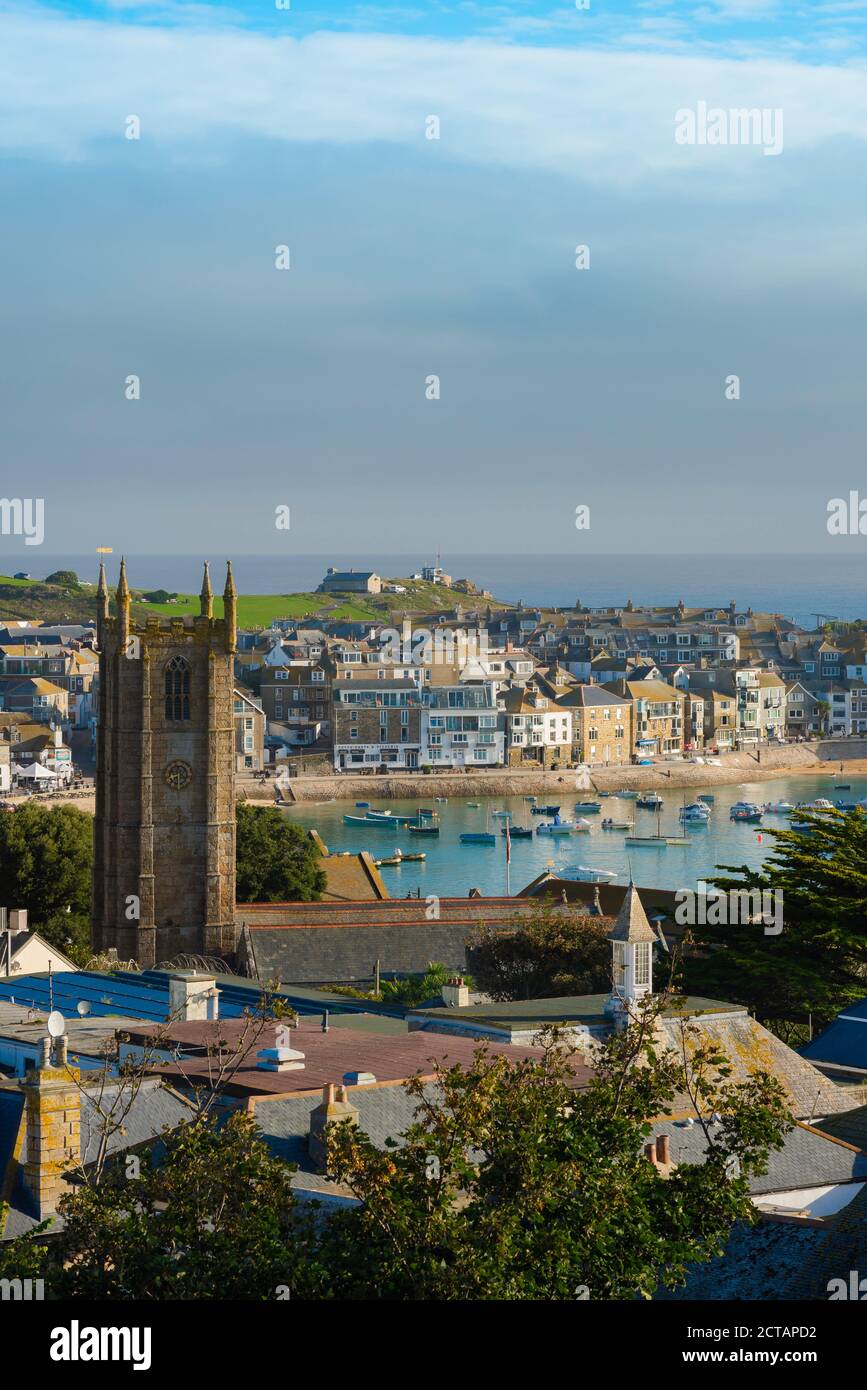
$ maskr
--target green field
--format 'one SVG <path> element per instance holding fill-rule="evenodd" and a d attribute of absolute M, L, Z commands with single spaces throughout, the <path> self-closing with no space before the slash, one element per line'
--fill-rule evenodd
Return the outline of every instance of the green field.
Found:
<path fill-rule="evenodd" d="M 407 611 L 433 616 L 460 603 L 467 607 L 483 604 L 496 610 L 504 605 L 495 600 L 474 599 L 457 591 L 421 581 L 398 579 L 405 590 L 403 594 L 383 593 L 376 595 L 305 593 L 278 595 L 238 595 L 237 623 L 244 628 L 268 627 L 278 619 L 337 621 L 397 621 Z M 31 619 L 49 623 L 93 621 L 96 617 L 96 590 L 94 585 L 82 583 L 73 589 L 48 584 L 39 579 L 16 580 L 9 576 L 0 576 L 0 619 Z M 141 590 L 132 590 L 133 614 L 140 620 L 152 613 L 167 617 L 199 613 L 198 594 L 180 594 L 175 601 L 159 604 L 144 603 Z M 214 611 L 216 616 L 223 616 L 222 598 L 215 594 Z"/>

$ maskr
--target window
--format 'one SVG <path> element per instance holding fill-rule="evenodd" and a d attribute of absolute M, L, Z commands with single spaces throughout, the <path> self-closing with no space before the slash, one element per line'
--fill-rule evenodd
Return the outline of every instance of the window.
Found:
<path fill-rule="evenodd" d="M 190 667 L 185 659 L 177 656 L 168 661 L 165 672 L 165 718 L 171 721 L 190 720 Z"/>
<path fill-rule="evenodd" d="M 350 728 L 350 739 L 358 739 L 358 732 L 359 732 L 357 728 Z"/>
<path fill-rule="evenodd" d="M 635 985 L 640 986 L 649 986 L 651 974 L 651 944 L 647 942 L 638 942 L 635 947 Z"/>
<path fill-rule="evenodd" d="M 323 683 L 325 679 L 325 672 L 320 670 L 313 670 L 311 673 L 311 680 L 315 683 Z"/>

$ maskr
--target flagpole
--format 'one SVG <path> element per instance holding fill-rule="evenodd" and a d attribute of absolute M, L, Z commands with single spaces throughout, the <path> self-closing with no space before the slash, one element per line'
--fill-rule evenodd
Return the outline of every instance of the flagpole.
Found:
<path fill-rule="evenodd" d="M 511 846 L 510 823 L 507 818 L 506 825 L 505 843 L 506 847 L 506 896 L 511 896 L 510 885 L 510 868 Z"/>

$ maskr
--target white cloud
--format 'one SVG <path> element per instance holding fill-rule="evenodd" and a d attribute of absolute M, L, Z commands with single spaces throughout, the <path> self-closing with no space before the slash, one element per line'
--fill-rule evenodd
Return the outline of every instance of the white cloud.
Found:
<path fill-rule="evenodd" d="M 809 151 L 836 135 L 867 139 L 867 88 L 864 65 L 826 66 L 767 60 L 742 61 L 650 52 L 575 51 L 490 43 L 324 33 L 297 40 L 229 28 L 142 27 L 13 11 L 0 16 L 0 149 L 63 159 L 85 159 L 100 141 L 123 139 L 125 117 L 140 116 L 143 140 L 187 157 L 218 159 L 226 141 L 236 135 L 272 141 L 389 142 L 417 148 L 421 157 L 544 171 L 616 184 L 709 170 L 720 188 L 756 187 L 769 177 L 769 164 L 756 149 L 683 148 L 674 142 L 674 112 L 701 100 L 722 107 L 779 107 L 785 111 L 785 154 Z M 429 113 L 441 117 L 440 142 L 424 140 L 424 120 Z"/>

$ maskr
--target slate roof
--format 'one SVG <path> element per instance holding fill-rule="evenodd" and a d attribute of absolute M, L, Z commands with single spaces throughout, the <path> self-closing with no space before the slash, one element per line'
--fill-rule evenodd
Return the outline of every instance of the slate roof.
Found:
<path fill-rule="evenodd" d="M 818 1124 L 821 1117 L 847 1110 L 867 1099 L 867 1087 L 838 1086 L 744 1011 L 729 1005 L 730 1012 L 723 1015 L 706 1014 L 692 1021 L 699 1031 L 725 1051 L 732 1065 L 731 1082 L 744 1082 L 757 1070 L 764 1070 L 775 1076 L 783 1086 L 794 1117 Z M 681 1044 L 680 1026 L 675 1020 L 663 1018 L 662 1025 L 671 1043 L 679 1049 Z"/>
<path fill-rule="evenodd" d="M 813 1187 L 867 1181 L 867 1154 L 810 1126 L 799 1123 L 785 1136 L 782 1149 L 770 1152 L 767 1173 L 749 1178 L 749 1191 L 755 1197 Z M 676 1164 L 704 1162 L 708 1144 L 702 1127 L 698 1122 L 690 1126 L 670 1120 L 662 1120 L 652 1127 L 650 1138 L 665 1134 L 670 1135 L 671 1157 Z M 719 1126 L 711 1126 L 712 1135 Z"/>
<path fill-rule="evenodd" d="M 39 1221 L 23 1181 L 23 1169 L 27 1156 L 27 1141 L 23 1095 L 17 1084 L 7 1083 L 0 1087 L 0 1193 L 9 1206 L 5 1226 L 0 1233 L 0 1239 L 10 1239 L 33 1228 Z M 190 1103 L 176 1092 L 165 1086 L 159 1078 L 145 1078 L 127 1111 L 122 1101 L 123 1126 L 108 1138 L 108 1153 L 112 1154 L 147 1143 L 190 1119 L 193 1113 Z M 92 1162 L 96 1156 L 101 1130 L 101 1122 L 91 1097 L 86 1090 L 81 1097 L 81 1131 L 82 1153 L 86 1163 Z M 109 1110 L 119 1087 L 108 1085 L 102 1093 L 101 1106 Z"/>

